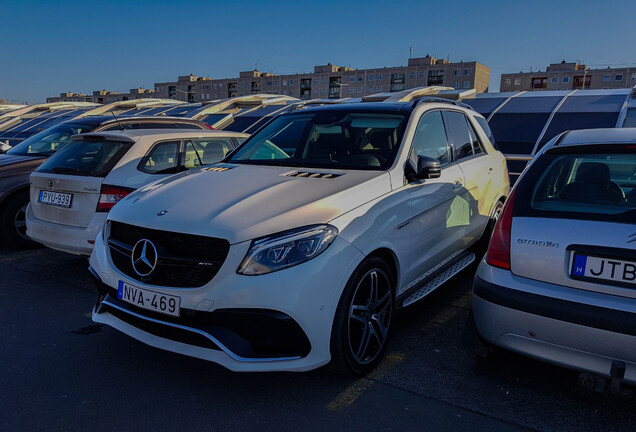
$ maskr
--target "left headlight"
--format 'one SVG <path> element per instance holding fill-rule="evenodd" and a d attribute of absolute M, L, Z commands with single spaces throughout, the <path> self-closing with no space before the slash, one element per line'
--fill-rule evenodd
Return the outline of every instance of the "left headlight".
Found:
<path fill-rule="evenodd" d="M 247 275 L 260 275 L 284 269 L 310 260 L 321 254 L 336 238 L 338 231 L 335 227 L 328 225 L 315 225 L 287 231 L 256 240 L 252 244 L 236 273 Z"/>

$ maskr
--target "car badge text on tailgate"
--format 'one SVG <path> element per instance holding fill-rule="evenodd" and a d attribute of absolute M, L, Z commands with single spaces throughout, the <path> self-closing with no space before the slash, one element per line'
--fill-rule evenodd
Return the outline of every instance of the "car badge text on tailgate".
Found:
<path fill-rule="evenodd" d="M 48 179 L 47 183 L 48 187 L 52 187 L 53 185 L 53 183 L 51 179 Z"/>
<path fill-rule="evenodd" d="M 140 276 L 148 276 L 155 269 L 158 259 L 158 254 L 155 245 L 149 240 L 145 239 L 141 239 L 134 246 L 131 257 L 132 265 L 135 272 Z"/>

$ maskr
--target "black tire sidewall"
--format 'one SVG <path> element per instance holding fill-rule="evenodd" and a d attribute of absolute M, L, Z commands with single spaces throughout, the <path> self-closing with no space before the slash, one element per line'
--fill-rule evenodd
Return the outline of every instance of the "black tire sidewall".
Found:
<path fill-rule="evenodd" d="M 358 266 L 349 279 L 343 291 L 335 314 L 331 338 L 331 369 L 344 375 L 360 376 L 365 375 L 375 368 L 383 357 L 388 345 L 395 313 L 395 281 L 393 272 L 389 266 L 381 257 L 368 257 Z M 353 358 L 348 339 L 348 326 L 349 308 L 357 286 L 361 278 L 374 268 L 381 270 L 387 275 L 390 285 L 392 301 L 390 327 L 385 342 L 376 359 L 368 364 L 360 364 Z"/>
<path fill-rule="evenodd" d="M 6 246 L 19 249 L 30 249 L 40 246 L 36 242 L 26 239 L 19 234 L 15 227 L 15 217 L 17 213 L 23 206 L 29 202 L 29 191 L 23 191 L 16 194 L 7 200 L 2 210 L 0 223 L 2 224 L 2 236 Z"/>

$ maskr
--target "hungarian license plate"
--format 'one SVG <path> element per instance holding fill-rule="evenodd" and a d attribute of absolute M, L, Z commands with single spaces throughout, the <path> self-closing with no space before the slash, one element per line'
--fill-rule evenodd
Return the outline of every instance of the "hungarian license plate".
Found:
<path fill-rule="evenodd" d="M 636 288 L 636 261 L 625 260 L 577 254 L 575 254 L 571 271 L 571 275 L 576 278 L 590 278 L 608 282 L 618 282 L 622 284 L 633 284 Z"/>
<path fill-rule="evenodd" d="M 71 206 L 72 194 L 41 190 L 39 196 L 38 202 L 44 204 L 51 205 L 68 208 Z"/>
<path fill-rule="evenodd" d="M 117 297 L 121 300 L 141 308 L 169 315 L 178 317 L 180 313 L 180 297 L 163 294 L 134 286 L 119 280 Z"/>

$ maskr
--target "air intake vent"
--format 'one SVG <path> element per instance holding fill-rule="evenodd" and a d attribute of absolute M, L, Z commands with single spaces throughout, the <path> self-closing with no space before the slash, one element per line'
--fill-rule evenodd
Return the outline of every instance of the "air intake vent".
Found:
<path fill-rule="evenodd" d="M 235 168 L 235 166 L 220 165 L 214 165 L 202 169 L 205 171 L 212 172 L 224 172 L 229 170 L 233 168 Z"/>
<path fill-rule="evenodd" d="M 296 171 L 292 171 L 281 175 L 291 177 L 319 178 L 320 179 L 330 179 L 342 176 L 344 174 L 336 173 L 326 173 L 316 172 Z"/>

